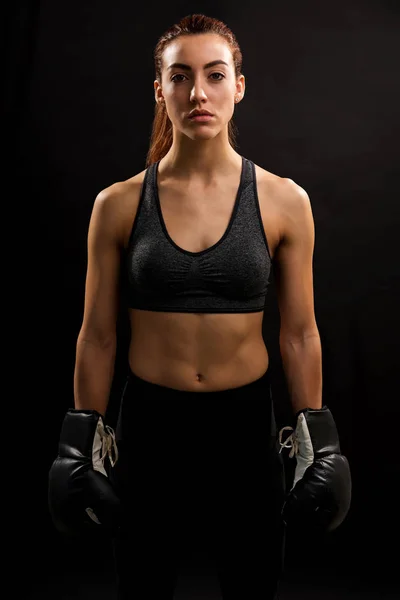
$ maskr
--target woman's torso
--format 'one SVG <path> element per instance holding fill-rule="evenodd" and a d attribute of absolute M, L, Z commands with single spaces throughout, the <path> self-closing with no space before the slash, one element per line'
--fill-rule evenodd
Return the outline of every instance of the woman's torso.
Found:
<path fill-rule="evenodd" d="M 269 358 L 262 334 L 263 312 L 239 313 L 189 313 L 163 312 L 129 309 L 131 332 L 128 361 L 132 371 L 146 381 L 185 391 L 217 391 L 242 386 L 261 377 L 268 370 Z M 189 186 L 173 181 L 163 181 L 162 173 L 158 180 L 158 192 L 162 215 L 168 234 L 176 245 L 191 252 L 199 252 L 212 246 L 221 239 L 226 230 L 232 214 L 239 183 L 239 166 L 236 174 L 224 179 L 207 189 L 195 185 Z M 278 183 L 281 178 L 255 165 L 258 197 L 261 216 L 270 254 L 273 259 L 282 236 L 282 213 L 279 196 L 276 192 Z M 142 185 L 146 170 L 125 182 L 121 212 L 123 247 L 127 248 L 140 197 Z"/>

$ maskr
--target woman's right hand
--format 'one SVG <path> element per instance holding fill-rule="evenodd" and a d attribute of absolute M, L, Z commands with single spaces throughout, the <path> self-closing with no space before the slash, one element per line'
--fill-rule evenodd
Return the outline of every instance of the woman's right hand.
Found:
<path fill-rule="evenodd" d="M 94 410 L 85 410 L 69 409 L 64 419 L 61 432 L 58 455 L 49 470 L 48 493 L 49 508 L 53 523 L 59 532 L 69 535 L 80 535 L 96 531 L 113 534 L 119 529 L 121 510 L 120 501 L 108 477 L 107 470 L 112 469 L 118 458 L 118 453 L 113 430 L 104 424 L 102 415 Z"/>

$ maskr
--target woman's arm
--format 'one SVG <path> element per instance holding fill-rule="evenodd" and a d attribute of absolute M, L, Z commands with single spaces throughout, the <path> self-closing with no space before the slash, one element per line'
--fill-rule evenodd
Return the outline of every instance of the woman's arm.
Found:
<path fill-rule="evenodd" d="M 280 317 L 280 351 L 292 406 L 295 413 L 306 407 L 318 409 L 322 407 L 322 359 L 321 344 L 314 311 L 313 274 L 313 255 L 315 234 L 313 217 L 309 197 L 302 188 L 289 179 L 281 181 L 280 195 L 283 212 L 283 237 L 274 258 L 274 268 Z"/>
<path fill-rule="evenodd" d="M 114 370 L 116 347 L 116 325 L 119 302 L 119 278 L 121 255 L 121 225 L 119 221 L 118 200 L 121 194 L 121 184 L 115 184 L 98 194 L 94 203 L 89 226 L 87 244 L 88 253 L 83 322 L 77 339 L 74 378 L 74 397 L 76 409 L 94 409 L 104 416 L 107 408 Z"/>

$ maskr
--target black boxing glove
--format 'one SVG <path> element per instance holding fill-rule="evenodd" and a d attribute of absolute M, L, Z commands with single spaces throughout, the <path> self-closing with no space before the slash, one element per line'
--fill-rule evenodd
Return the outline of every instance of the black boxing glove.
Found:
<path fill-rule="evenodd" d="M 306 408 L 298 412 L 295 417 L 295 428 L 289 427 L 282 428 L 279 434 L 280 452 L 286 447 L 291 447 L 290 457 L 296 456 L 296 467 L 293 485 L 285 500 L 282 510 L 282 517 L 288 528 L 303 529 L 310 532 L 325 533 L 334 530 L 343 522 L 350 508 L 352 488 L 351 474 L 348 462 L 345 456 L 341 454 L 338 434 L 333 416 L 326 405 L 319 409 Z M 282 443 L 282 435 L 284 430 L 293 430 L 292 434 Z"/>
<path fill-rule="evenodd" d="M 109 426 L 105 426 L 101 414 L 94 410 L 69 409 L 66 414 L 62 425 L 57 456 L 50 468 L 48 482 L 48 504 L 53 523 L 59 532 L 69 535 L 78 535 L 97 531 L 113 533 L 118 530 L 120 515 L 120 502 L 109 480 L 107 470 L 113 467 L 118 458 L 118 452 L 113 431 Z"/>

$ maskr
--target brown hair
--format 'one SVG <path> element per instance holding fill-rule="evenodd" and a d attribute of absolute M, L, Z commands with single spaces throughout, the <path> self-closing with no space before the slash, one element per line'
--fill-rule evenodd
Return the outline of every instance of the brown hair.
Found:
<path fill-rule="evenodd" d="M 162 58 L 164 50 L 170 42 L 183 35 L 190 35 L 210 33 L 217 34 L 224 38 L 229 44 L 232 54 L 236 77 L 241 76 L 242 62 L 242 54 L 236 37 L 226 24 L 216 19 L 200 14 L 193 14 L 183 18 L 176 24 L 170 27 L 159 39 L 154 50 L 155 75 L 157 80 L 161 82 Z M 169 118 L 164 105 L 156 102 L 155 111 L 149 148 L 146 160 L 146 167 L 164 157 L 172 145 L 172 124 Z M 228 124 L 228 136 L 230 145 L 236 149 L 236 135 L 237 129 L 232 118 Z"/>

